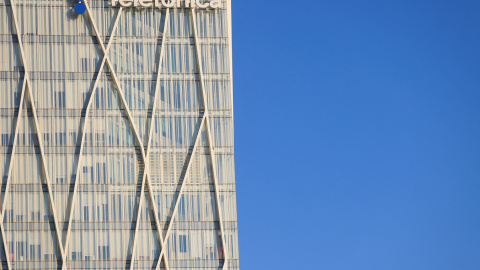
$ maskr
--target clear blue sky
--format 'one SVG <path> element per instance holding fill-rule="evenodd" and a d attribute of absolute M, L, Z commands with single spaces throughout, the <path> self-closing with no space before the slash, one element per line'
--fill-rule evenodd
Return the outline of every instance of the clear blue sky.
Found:
<path fill-rule="evenodd" d="M 475 0 L 346 0 L 342 1 L 320 0 L 267 0 L 251 1 L 233 0 L 236 167 L 241 267 L 245 269 L 408 270 L 479 270 L 480 264 L 480 0 Z"/>

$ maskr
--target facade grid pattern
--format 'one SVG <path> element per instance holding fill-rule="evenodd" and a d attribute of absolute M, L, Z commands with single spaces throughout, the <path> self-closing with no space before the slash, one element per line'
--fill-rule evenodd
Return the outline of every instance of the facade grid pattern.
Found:
<path fill-rule="evenodd" d="M 2 177 L 0 205 L 1 260 L 3 269 L 239 269 L 234 167 L 231 44 L 231 2 L 224 0 L 220 9 L 182 8 L 133 8 L 111 7 L 107 0 L 85 0 L 86 14 L 75 14 L 72 8 L 76 0 L 0 0 L 0 173 Z"/>

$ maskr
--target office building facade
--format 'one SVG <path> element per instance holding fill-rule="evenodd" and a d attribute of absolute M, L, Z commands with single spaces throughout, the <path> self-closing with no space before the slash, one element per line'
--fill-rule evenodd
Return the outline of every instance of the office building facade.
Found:
<path fill-rule="evenodd" d="M 229 0 L 118 0 L 0 0 L 0 175 L 2 179 L 0 206 L 0 254 L 3 269 L 239 269 L 234 159 L 231 42 L 231 4 Z"/>

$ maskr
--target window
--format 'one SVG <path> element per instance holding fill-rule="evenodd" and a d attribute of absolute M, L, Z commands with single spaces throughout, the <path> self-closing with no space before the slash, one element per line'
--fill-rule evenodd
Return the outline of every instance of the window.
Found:
<path fill-rule="evenodd" d="M 109 215 L 108 208 L 108 204 L 104 204 L 102 205 L 103 209 L 103 215 L 104 221 L 109 221 Z"/>
<path fill-rule="evenodd" d="M 7 212 L 4 216 L 4 222 L 6 221 L 13 222 L 13 210 L 8 210 L 5 212 Z M 13 247 L 10 249 L 13 250 Z"/>
<path fill-rule="evenodd" d="M 161 91 L 160 89 L 161 93 L 161 101 L 165 102 L 165 91 L 164 82 L 161 82 Z"/>
<path fill-rule="evenodd" d="M 162 118 L 162 134 L 165 138 L 166 136 L 166 119 L 164 118 Z"/>
<path fill-rule="evenodd" d="M 41 246 L 39 245 L 30 245 L 29 254 L 30 260 L 40 260 L 41 258 Z"/>
<path fill-rule="evenodd" d="M 114 197 L 113 201 L 114 205 L 113 210 L 114 208 L 114 220 L 122 220 L 122 210 L 123 208 L 122 203 L 122 199 L 121 195 L 113 195 Z M 115 208 L 115 196 L 117 196 L 117 205 Z M 117 210 L 118 208 L 118 217 L 116 216 Z"/>
<path fill-rule="evenodd" d="M 16 248 L 17 255 L 16 253 L 18 260 L 23 261 L 24 259 L 24 242 L 17 242 L 16 245 L 17 250 Z"/>
<path fill-rule="evenodd" d="M 21 93 L 16 92 L 14 95 L 14 97 L 15 105 L 19 105 L 20 103 Z"/>
<path fill-rule="evenodd" d="M 31 221 L 40 221 L 40 213 L 39 211 L 37 212 L 31 212 Z"/>
<path fill-rule="evenodd" d="M 56 143 L 59 145 L 65 145 L 66 143 L 66 133 L 62 132 L 54 134 L 56 135 Z"/>
<path fill-rule="evenodd" d="M 85 175 L 85 177 L 89 177 L 92 179 L 90 180 L 93 185 L 94 181 L 94 172 L 93 167 L 84 166 L 83 168 L 83 172 L 84 174 L 88 174 L 90 171 L 90 175 Z"/>
<path fill-rule="evenodd" d="M 96 108 L 103 108 L 105 106 L 104 99 L 104 89 L 105 88 L 101 87 L 97 89 L 95 96 L 95 102 Z"/>
<path fill-rule="evenodd" d="M 178 208 L 179 208 L 178 213 L 179 217 L 178 218 L 182 220 L 185 220 L 186 210 L 185 212 L 186 200 L 186 195 L 182 195 Z"/>
<path fill-rule="evenodd" d="M 132 216 L 132 212 L 131 197 L 133 196 L 129 195 L 128 196 L 128 203 L 129 217 L 131 220 Z"/>
<path fill-rule="evenodd" d="M 49 143 L 49 138 L 50 136 L 49 135 L 51 134 L 47 133 L 44 133 L 44 142 L 47 146 Z"/>
<path fill-rule="evenodd" d="M 98 253 L 99 259 L 104 260 L 110 260 L 110 251 L 109 246 L 98 246 Z"/>
<path fill-rule="evenodd" d="M 8 245 L 10 253 L 9 256 L 11 261 L 14 261 L 14 242 L 12 241 L 13 242 L 8 242 Z"/>
<path fill-rule="evenodd" d="M 84 221 L 89 221 L 89 208 L 88 206 L 84 206 Z"/>
<path fill-rule="evenodd" d="M 55 95 L 55 107 L 58 108 L 65 108 L 65 92 L 56 92 Z"/>
<path fill-rule="evenodd" d="M 97 182 L 100 183 L 106 183 L 106 163 L 97 163 L 96 169 L 97 171 Z"/>
<path fill-rule="evenodd" d="M 70 132 L 70 136 L 71 135 L 73 139 L 73 143 L 76 144 L 77 144 L 77 133 L 75 132 Z"/>
<path fill-rule="evenodd" d="M 187 236 L 185 235 L 179 235 L 179 242 L 180 252 L 182 253 L 186 253 L 187 251 Z"/>
<path fill-rule="evenodd" d="M 86 58 L 82 58 L 81 61 L 82 71 L 86 72 L 88 69 L 88 59 Z"/>
<path fill-rule="evenodd" d="M 82 253 L 80 252 L 72 252 L 72 260 L 82 260 Z"/>
<path fill-rule="evenodd" d="M 9 144 L 9 134 L 2 134 L 1 137 L 1 145 L 6 146 Z"/>

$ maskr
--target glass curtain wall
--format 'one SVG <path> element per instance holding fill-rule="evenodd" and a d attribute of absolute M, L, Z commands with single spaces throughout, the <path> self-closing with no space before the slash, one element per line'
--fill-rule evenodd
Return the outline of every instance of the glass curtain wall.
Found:
<path fill-rule="evenodd" d="M 234 159 L 230 18 L 230 1 L 224 1 L 220 9 L 113 8 L 107 0 L 87 0 L 88 12 L 79 16 L 72 9 L 77 0 L 0 0 L 0 125 L 1 227 L 0 257 L 4 269 L 239 269 Z"/>

